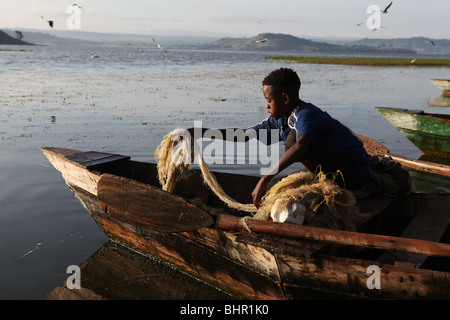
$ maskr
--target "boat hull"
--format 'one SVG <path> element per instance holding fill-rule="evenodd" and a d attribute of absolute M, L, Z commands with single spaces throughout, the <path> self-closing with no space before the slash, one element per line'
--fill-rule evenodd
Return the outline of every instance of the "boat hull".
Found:
<path fill-rule="evenodd" d="M 326 244 L 295 240 L 277 239 L 262 235 L 228 233 L 212 228 L 203 228 L 194 232 L 168 233 L 155 232 L 113 219 L 105 214 L 94 195 L 72 186 L 71 189 L 93 218 L 107 235 L 111 239 L 146 255 L 150 255 L 239 299 L 273 300 L 304 299 L 448 299 L 450 294 L 450 273 L 418 269 L 408 263 L 392 265 L 379 263 L 375 260 L 349 258 L 330 255 Z M 373 266 L 379 267 L 382 284 L 381 289 L 372 289 L 367 285 Z"/>
<path fill-rule="evenodd" d="M 416 112 L 403 109 L 385 108 L 377 107 L 376 109 L 401 133 L 425 154 L 431 154 L 446 158 L 450 158 L 450 116 L 444 115 L 439 115 L 427 114 L 423 112 Z"/>
<path fill-rule="evenodd" d="M 337 245 L 332 243 L 245 232 L 230 232 L 211 226 L 183 232 L 159 232 L 131 219 L 121 219 L 108 213 L 99 201 L 97 189 L 94 185 L 99 179 L 90 179 L 91 186 L 86 186 L 86 179 L 81 183 L 67 173 L 62 176 L 69 179 L 66 183 L 80 202 L 109 238 L 144 255 L 150 255 L 237 298 L 267 300 L 335 298 L 344 299 L 448 299 L 450 295 L 450 271 L 421 268 L 411 260 L 412 254 L 394 257 L 395 262 L 389 262 L 390 251 L 383 251 L 386 256 L 378 261 L 370 248 Z M 393 200 L 388 201 L 385 208 L 377 212 L 374 223 L 369 223 L 367 217 L 361 220 L 360 225 L 362 229 L 374 231 L 380 223 L 378 219 L 384 216 L 391 218 L 403 208 L 408 220 L 412 211 L 403 206 L 427 200 L 421 207 L 428 208 L 441 227 L 448 225 L 448 211 L 438 210 L 440 206 L 450 207 L 450 198 L 445 195 L 428 196 L 413 194 L 396 203 L 392 211 L 388 210 Z M 85 168 L 85 176 L 93 175 L 101 179 L 102 175 L 119 174 L 156 184 L 154 165 L 124 160 L 111 163 L 106 162 L 92 170 Z M 203 198 L 209 206 L 208 210 L 232 213 L 224 207 L 211 206 L 216 200 L 213 194 L 206 195 L 208 188 L 201 183 L 201 177 L 194 172 L 187 181 L 181 181 L 174 195 L 182 189 L 189 193 L 195 192 L 195 198 Z M 243 186 L 252 187 L 257 178 L 217 173 L 217 179 L 223 182 L 222 178 L 239 183 Z M 64 170 L 74 168 L 60 163 L 65 161 L 63 156 L 47 155 L 56 151 L 43 150 L 55 166 Z M 224 183 L 225 190 L 233 196 L 246 195 L 247 191 L 233 187 L 227 188 Z M 378 290 L 372 285 L 373 271 L 381 282 L 381 286 Z M 437 232 L 428 232 L 428 241 L 436 240 Z M 180 204 L 180 213 L 185 208 Z"/>

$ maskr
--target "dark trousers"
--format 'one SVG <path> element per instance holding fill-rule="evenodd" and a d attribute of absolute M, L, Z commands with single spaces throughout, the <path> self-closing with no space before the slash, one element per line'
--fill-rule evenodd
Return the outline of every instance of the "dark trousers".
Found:
<path fill-rule="evenodd" d="M 320 139 L 318 144 L 310 144 L 310 149 L 306 155 L 301 159 L 299 161 L 310 171 L 317 174 L 320 170 L 327 175 L 328 178 L 333 179 L 341 187 L 350 190 L 355 190 L 364 186 L 367 182 L 368 176 L 361 174 L 358 170 L 353 160 L 339 147 L 330 143 L 324 139 Z M 289 149 L 296 141 L 296 130 L 291 130 L 285 143 L 285 150 Z"/>

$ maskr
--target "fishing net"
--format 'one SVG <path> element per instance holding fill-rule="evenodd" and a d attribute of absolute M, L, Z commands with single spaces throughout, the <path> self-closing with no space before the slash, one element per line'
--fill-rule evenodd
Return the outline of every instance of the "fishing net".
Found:
<path fill-rule="evenodd" d="M 341 188 L 333 181 L 335 176 L 330 178 L 320 171 L 316 174 L 309 172 L 301 171 L 287 176 L 271 187 L 263 198 L 261 207 L 257 209 L 253 204 L 242 204 L 229 197 L 221 187 L 203 159 L 199 146 L 190 136 L 189 131 L 178 129 L 167 134 L 155 152 L 155 159 L 157 163 L 158 176 L 163 190 L 172 192 L 177 182 L 186 177 L 191 169 L 191 163 L 196 155 L 205 182 L 217 196 L 231 208 L 250 213 L 254 219 L 267 220 L 288 213 L 299 216 L 296 221 L 285 221 L 301 224 L 337 229 L 354 230 L 354 217 L 357 210 L 355 198 L 351 192 Z"/>
<path fill-rule="evenodd" d="M 242 204 L 229 197 L 221 187 L 217 180 L 204 161 L 198 144 L 190 138 L 190 134 L 186 130 L 178 129 L 167 134 L 158 148 L 155 153 L 155 158 L 157 165 L 158 176 L 163 190 L 172 192 L 177 182 L 186 177 L 191 169 L 191 163 L 196 155 L 197 157 L 204 181 L 218 197 L 230 207 L 239 210 L 249 212 L 256 212 L 257 210 L 253 204 Z"/>
<path fill-rule="evenodd" d="M 274 185 L 266 194 L 262 200 L 262 205 L 254 217 L 255 219 L 268 220 L 278 213 L 292 210 L 294 214 L 299 211 L 302 216 L 303 224 L 307 225 L 337 229 L 342 229 L 353 230 L 356 211 L 356 201 L 353 193 L 339 187 L 334 181 L 335 175 L 328 177 L 321 170 L 316 174 L 304 171 L 300 171 L 289 175 Z"/>

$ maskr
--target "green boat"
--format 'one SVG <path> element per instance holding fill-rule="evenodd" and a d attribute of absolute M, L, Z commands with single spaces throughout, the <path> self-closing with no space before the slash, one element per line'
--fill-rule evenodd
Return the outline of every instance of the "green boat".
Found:
<path fill-rule="evenodd" d="M 375 107 L 391 124 L 424 153 L 446 158 L 450 158 L 450 115 L 425 113 L 424 111 L 416 111 L 404 109 Z"/>

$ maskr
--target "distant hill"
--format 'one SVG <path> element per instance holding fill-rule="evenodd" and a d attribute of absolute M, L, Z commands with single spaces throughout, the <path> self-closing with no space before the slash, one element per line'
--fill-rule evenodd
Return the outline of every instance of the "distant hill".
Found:
<path fill-rule="evenodd" d="M 346 44 L 333 44 L 325 42 L 314 41 L 285 34 L 264 33 L 251 38 L 224 38 L 217 41 L 198 46 L 203 49 L 228 50 L 244 50 L 261 51 L 311 53 L 362 54 L 416 54 L 415 50 L 403 48 L 390 47 L 384 47 L 368 46 L 356 43 Z"/>
<path fill-rule="evenodd" d="M 369 39 L 367 38 L 350 42 L 352 44 L 372 47 L 383 48 L 400 48 L 412 50 L 416 51 L 419 54 L 450 54 L 450 40 L 446 39 L 434 39 L 422 37 L 414 37 L 412 38 L 382 39 Z"/>
<path fill-rule="evenodd" d="M 311 40 L 286 34 L 263 33 L 254 37 L 230 38 L 222 38 L 187 36 L 157 36 L 137 34 L 123 34 L 60 30 L 52 30 L 24 29 L 20 31 L 23 36 L 22 41 L 16 38 L 16 31 L 12 29 L 4 29 L 0 34 L 0 44 L 24 44 L 74 46 L 109 46 L 113 45 L 124 46 L 139 46 L 156 47 L 152 40 L 154 36 L 163 47 L 170 49 L 194 49 L 217 50 L 240 50 L 288 53 L 299 54 L 314 54 L 391 55 L 412 55 L 417 54 L 450 55 L 450 39 L 433 39 L 421 37 L 390 39 L 340 39 L 336 40 L 320 39 Z"/>
<path fill-rule="evenodd" d="M 67 38 L 56 36 L 53 34 L 42 32 L 34 32 L 26 30 L 22 30 L 23 38 L 25 40 L 33 43 L 37 45 L 45 45 L 50 46 L 55 45 L 68 46 L 91 45 L 96 43 L 91 41 L 86 40 L 71 38 Z M 9 29 L 5 29 L 5 33 L 9 34 L 11 36 L 16 32 Z"/>
<path fill-rule="evenodd" d="M 176 48 L 181 47 L 183 48 L 216 40 L 219 38 L 188 36 L 159 36 L 132 34 L 103 33 L 79 31 L 61 30 L 55 30 L 21 29 L 25 40 L 39 45 L 56 46 L 142 46 L 157 47 L 152 39 L 156 38 L 160 44 L 165 47 Z M 8 34 L 14 37 L 15 31 L 10 29 L 3 29 Z"/>
<path fill-rule="evenodd" d="M 15 38 L 0 30 L 0 45 L 33 45 L 30 43 L 28 43 L 19 39 Z"/>

